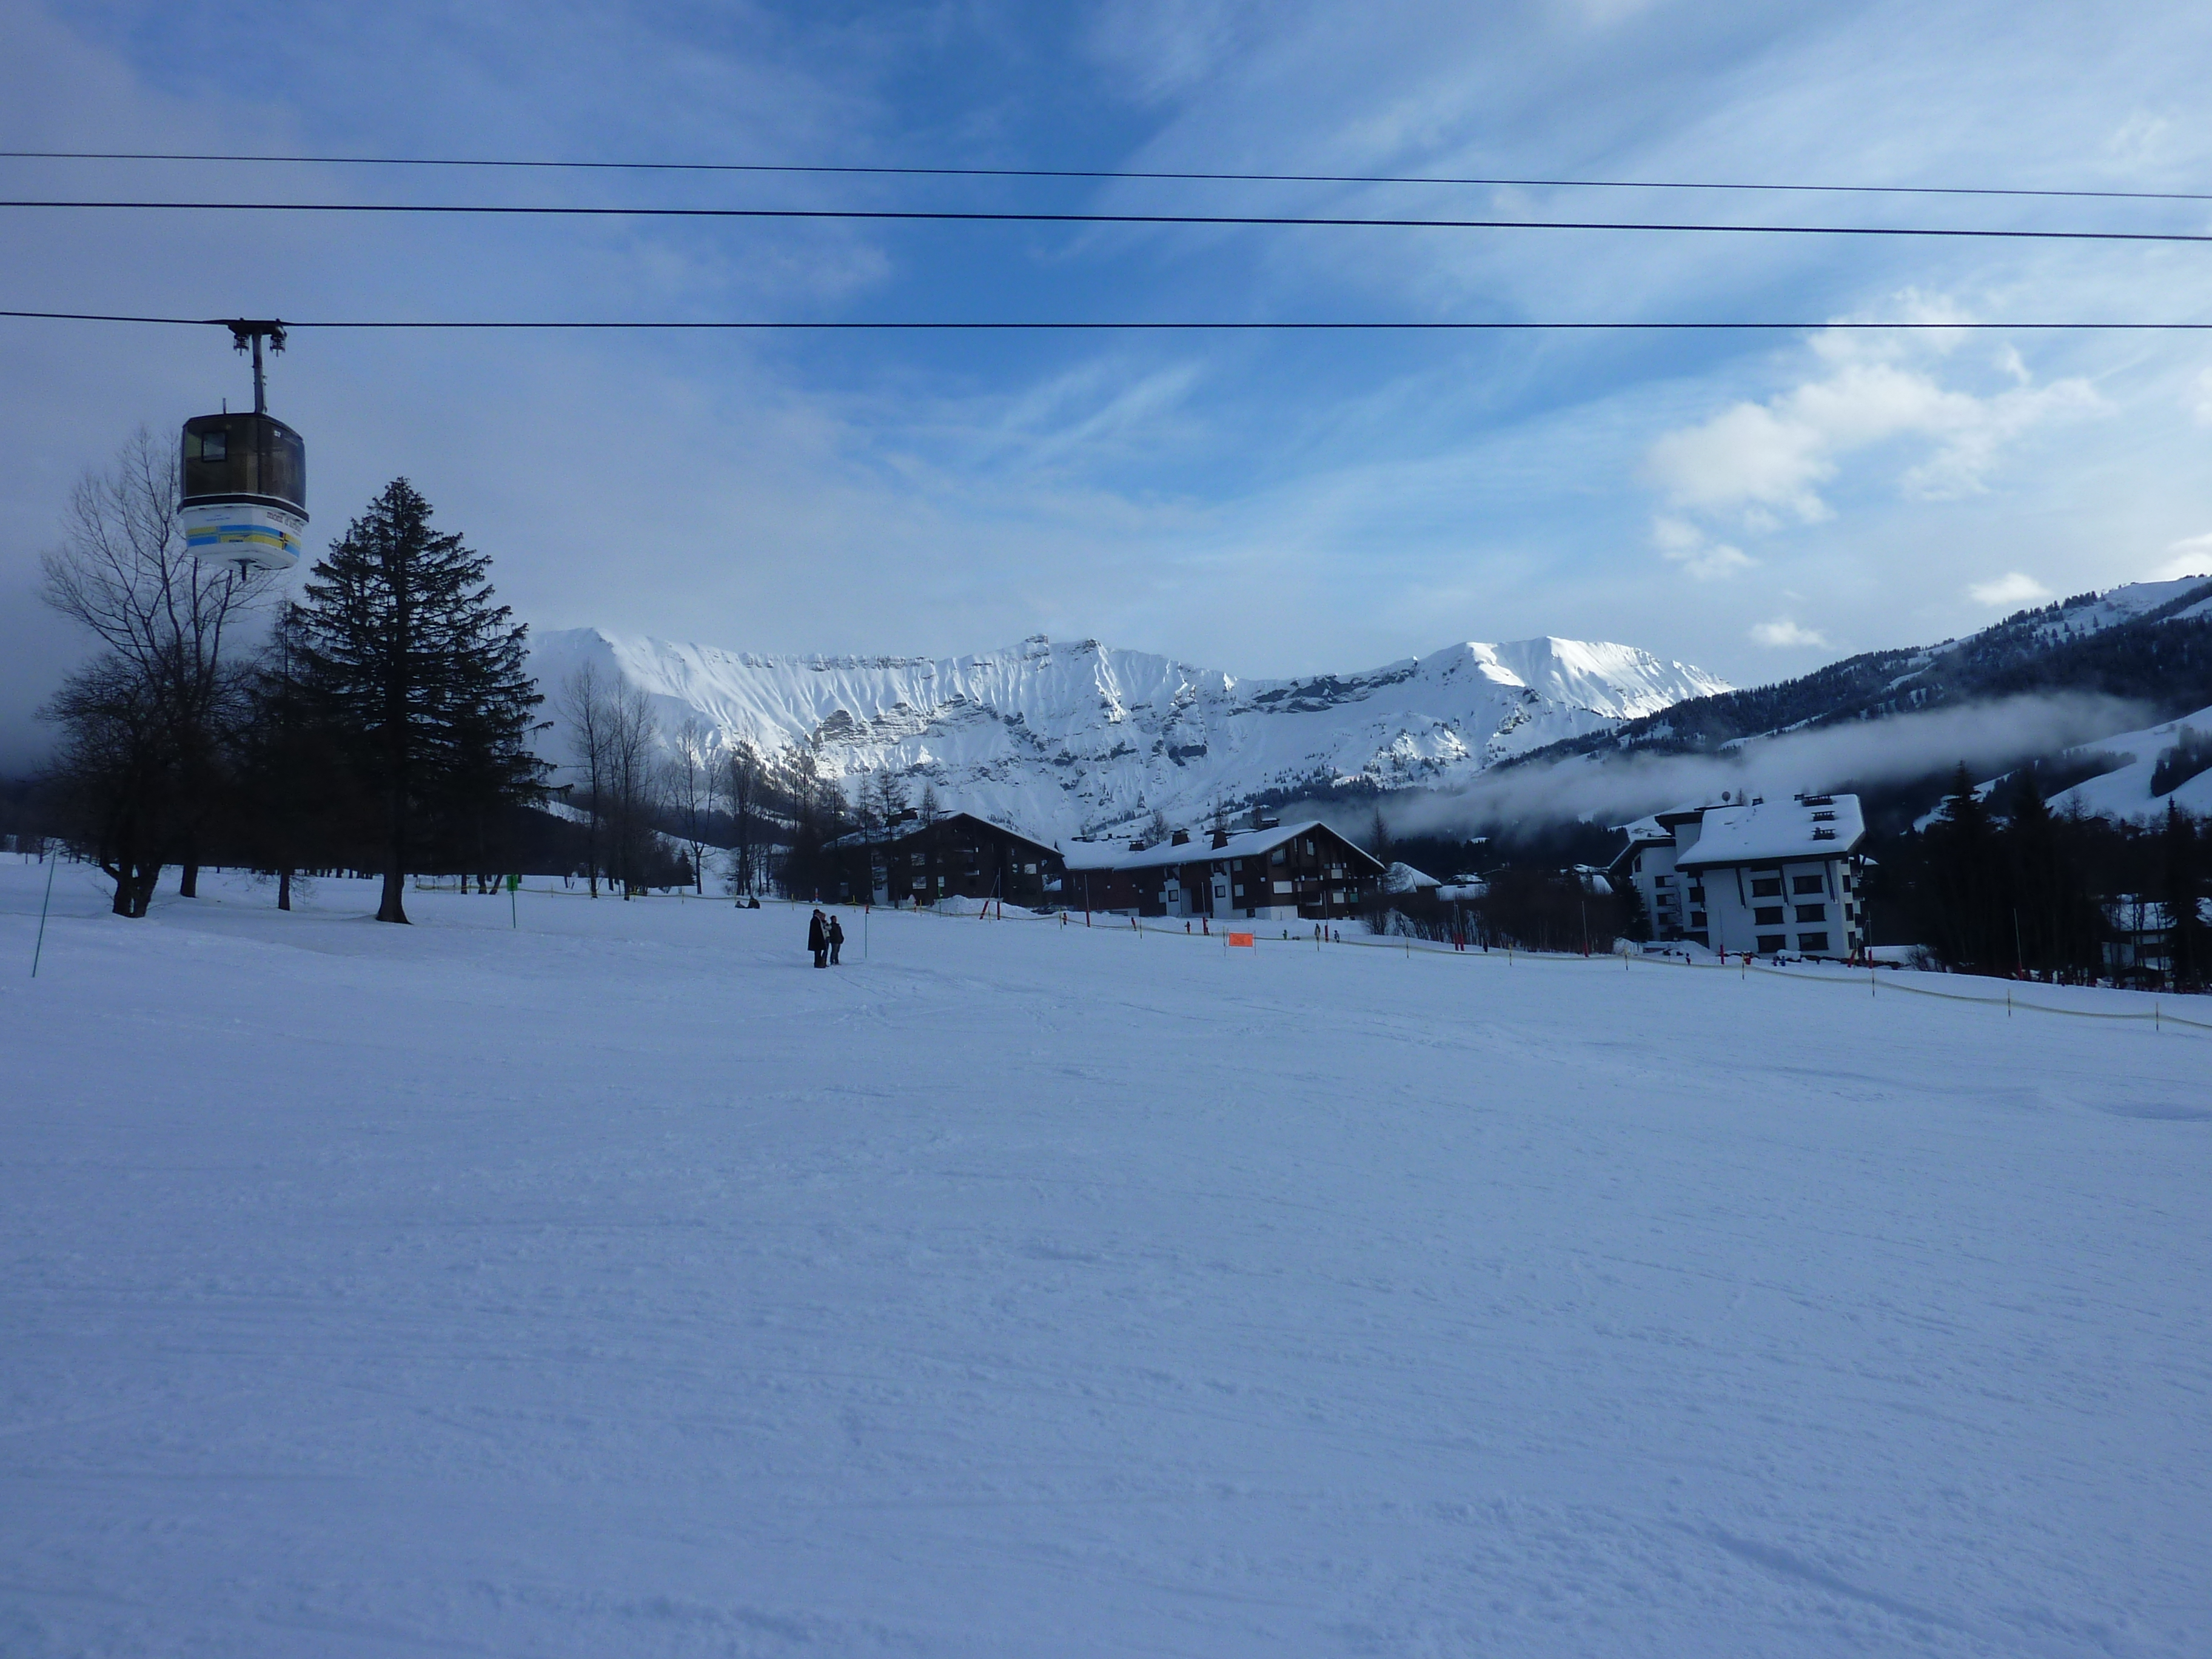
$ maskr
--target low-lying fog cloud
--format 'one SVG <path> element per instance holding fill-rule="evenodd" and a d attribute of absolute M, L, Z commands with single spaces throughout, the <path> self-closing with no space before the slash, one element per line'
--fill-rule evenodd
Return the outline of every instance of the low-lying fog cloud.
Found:
<path fill-rule="evenodd" d="M 1723 791 L 1780 796 L 1905 782 L 1964 764 L 1977 779 L 1995 775 L 2031 758 L 2147 724 L 2152 717 L 2141 705 L 2100 696 L 2061 694 L 2027 696 L 1814 729 L 1744 742 L 1715 753 L 1612 755 L 1509 766 L 1483 774 L 1462 790 L 1402 795 L 1384 804 L 1385 820 L 1395 835 L 1470 836 L 1522 824 L 1576 821 L 1617 823 L 1673 805 L 1716 800 Z"/>

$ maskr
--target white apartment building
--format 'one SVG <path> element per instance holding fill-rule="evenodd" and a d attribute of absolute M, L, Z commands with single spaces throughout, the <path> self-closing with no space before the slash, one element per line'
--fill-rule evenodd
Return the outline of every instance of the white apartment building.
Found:
<path fill-rule="evenodd" d="M 1868 944 L 1861 888 L 1865 860 L 1857 851 L 1866 835 L 1860 805 L 1855 795 L 1799 794 L 1786 800 L 1733 799 L 1725 793 L 1718 802 L 1674 809 L 1621 827 L 1629 841 L 1613 869 L 1633 883 L 1644 900 L 1657 939 L 1692 943 L 1721 953 L 1746 952 L 1847 957 Z"/>

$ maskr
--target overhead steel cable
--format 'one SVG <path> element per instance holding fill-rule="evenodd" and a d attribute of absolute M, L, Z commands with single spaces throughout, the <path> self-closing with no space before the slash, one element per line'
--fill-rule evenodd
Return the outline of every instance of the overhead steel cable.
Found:
<path fill-rule="evenodd" d="M 2212 331 L 2212 321 L 1954 321 L 1847 319 L 1823 321 L 1742 320 L 1374 320 L 1003 319 L 324 319 L 283 321 L 286 330 L 427 331 L 1026 331 L 1597 332 L 1813 331 L 1833 330 L 1857 331 Z M 232 319 L 0 309 L 0 319 L 188 326 L 232 326 Z"/>
<path fill-rule="evenodd" d="M 1403 217 L 842 208 L 622 206 L 550 204 L 19 199 L 0 201 L 0 210 L 47 210 L 488 216 L 883 222 L 1212 227 L 1540 230 L 2200 244 L 2212 242 L 2212 233 L 1987 228 Z"/>
<path fill-rule="evenodd" d="M 1907 195 L 2105 200 L 2212 201 L 2212 192 L 2159 191 L 2063 188 L 1758 182 L 1747 180 L 1657 180 L 1207 171 L 835 164 L 595 161 L 517 158 L 374 156 L 276 154 L 0 150 L 0 159 L 392 167 L 404 167 L 939 178 L 1024 179 L 1099 181 L 1167 181 L 1443 185 L 1498 188 L 1637 190 L 1687 191 Z"/>

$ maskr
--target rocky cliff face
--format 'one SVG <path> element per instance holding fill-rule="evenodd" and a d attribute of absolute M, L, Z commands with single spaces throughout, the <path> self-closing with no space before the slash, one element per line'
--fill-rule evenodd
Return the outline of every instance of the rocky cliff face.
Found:
<path fill-rule="evenodd" d="M 1729 688 L 1712 676 L 1627 646 L 1547 638 L 1499 645 L 1465 643 L 1358 674 L 1252 681 L 1152 654 L 1032 637 L 1009 649 L 955 659 L 765 657 L 585 629 L 544 634 L 534 640 L 534 668 L 550 696 L 574 668 L 588 661 L 649 694 L 667 733 L 696 719 L 717 746 L 743 742 L 769 753 L 793 744 L 812 745 L 823 773 L 840 779 L 889 766 L 915 792 L 927 781 L 945 807 L 974 811 L 1049 840 L 1110 832 L 1159 811 L 1184 824 L 1268 791 L 1363 782 L 1389 787 L 1448 782 L 1561 739 L 1591 734 Z M 550 759 L 567 761 L 567 738 L 556 726 L 541 747 Z"/>

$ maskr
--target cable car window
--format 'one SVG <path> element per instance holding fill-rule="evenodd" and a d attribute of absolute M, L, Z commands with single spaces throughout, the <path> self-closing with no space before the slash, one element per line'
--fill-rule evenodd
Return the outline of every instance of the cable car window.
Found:
<path fill-rule="evenodd" d="M 261 458 L 259 493 L 303 505 L 306 498 L 304 444 L 297 434 L 271 421 L 264 427 L 263 435 L 266 447 Z"/>
<path fill-rule="evenodd" d="M 197 440 L 198 448 L 197 459 L 204 461 L 220 462 L 227 460 L 227 433 L 218 430 L 193 434 Z"/>

